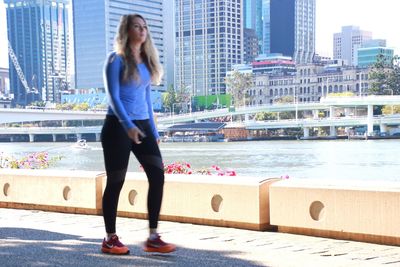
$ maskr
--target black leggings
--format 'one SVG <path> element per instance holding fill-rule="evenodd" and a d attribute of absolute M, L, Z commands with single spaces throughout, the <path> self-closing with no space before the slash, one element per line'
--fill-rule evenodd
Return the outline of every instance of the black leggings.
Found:
<path fill-rule="evenodd" d="M 149 185 L 147 200 L 149 223 L 149 228 L 157 228 L 163 193 L 164 177 L 164 172 L 161 154 L 157 142 L 151 130 L 149 120 L 135 120 L 134 123 L 141 131 L 145 133 L 146 137 L 141 139 L 141 144 L 135 144 L 128 136 L 116 116 L 107 115 L 101 133 L 101 141 L 103 149 L 104 158 L 107 177 L 107 182 L 102 201 L 103 213 L 104 220 L 107 233 L 115 233 L 118 201 L 121 189 L 124 183 L 131 151 L 142 166 L 148 179 Z"/>

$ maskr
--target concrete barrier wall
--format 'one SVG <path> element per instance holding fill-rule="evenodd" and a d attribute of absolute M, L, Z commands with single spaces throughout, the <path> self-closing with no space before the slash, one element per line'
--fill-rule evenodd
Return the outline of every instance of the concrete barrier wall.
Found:
<path fill-rule="evenodd" d="M 277 225 L 278 231 L 343 239 L 350 239 L 376 243 L 400 245 L 400 183 L 395 183 L 349 182 L 301 180 L 264 179 L 248 177 L 222 177 L 199 175 L 167 175 L 164 190 L 164 199 L 161 211 L 161 219 L 166 220 L 258 230 L 265 230 Z M 106 179 L 104 173 L 76 171 L 36 170 L 12 170 L 0 169 L 0 207 L 37 209 L 64 212 L 94 214 L 102 214 L 101 201 Z M 147 197 L 148 183 L 144 173 L 131 173 L 127 174 L 126 182 L 122 190 L 118 209 L 120 216 L 139 218 L 147 218 Z"/>
<path fill-rule="evenodd" d="M 269 185 L 279 179 L 266 179 L 247 177 L 221 177 L 202 175 L 166 175 L 166 180 L 164 188 L 164 199 L 161 211 L 161 219 L 175 221 L 242 228 L 246 229 L 263 230 L 270 228 L 269 219 Z M 142 173 L 128 173 L 125 184 L 120 196 L 119 209 L 121 215 L 142 218 L 146 217 L 147 211 L 147 194 L 148 186 L 146 176 Z"/>
<path fill-rule="evenodd" d="M 102 187 L 102 179 L 105 175 L 104 173 L 83 171 L 63 171 L 41 170 L 26 170 L 2 169 L 0 172 L 0 184 L 1 188 L 0 197 L 0 206 L 14 208 L 34 208 L 46 210 L 95 214 L 99 213 L 101 207 Z"/>
<path fill-rule="evenodd" d="M 352 239 L 370 242 L 400 245 L 400 183 L 376 183 L 365 181 L 344 182 L 332 181 L 292 180 L 282 180 L 270 186 L 270 212 L 271 224 L 278 226 L 279 231 L 344 239 Z"/>
<path fill-rule="evenodd" d="M 166 175 L 166 180 L 164 188 L 164 198 L 160 218 L 164 220 L 233 227 L 258 230 L 264 230 L 269 228 L 269 185 L 278 179 L 264 180 L 259 178 L 245 177 L 222 177 L 202 175 Z M 101 199 L 106 183 L 105 174 L 96 172 L 41 170 L 0 170 L 0 185 L 2 189 L 0 193 L 0 207 L 25 208 L 56 211 L 95 214 L 102 214 Z M 121 192 L 118 210 L 120 216 L 139 218 L 147 218 L 147 199 L 148 183 L 145 174 L 132 172 L 127 174 L 125 183 Z"/>

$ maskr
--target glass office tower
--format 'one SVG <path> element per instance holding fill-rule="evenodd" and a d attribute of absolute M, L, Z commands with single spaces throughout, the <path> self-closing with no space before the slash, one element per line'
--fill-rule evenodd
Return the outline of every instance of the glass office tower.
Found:
<path fill-rule="evenodd" d="M 144 16 L 149 26 L 154 43 L 159 51 L 161 64 L 164 64 L 164 43 L 163 20 L 163 0 L 154 0 L 150 1 L 144 0 L 73 0 L 74 34 L 75 68 L 75 83 L 77 88 L 103 88 L 103 67 L 106 56 L 113 50 L 114 40 L 119 22 L 122 15 L 127 14 L 138 13 Z"/>
<path fill-rule="evenodd" d="M 300 64 L 312 62 L 315 51 L 315 18 L 316 0 L 270 0 L 270 53 L 281 53 L 286 56 L 292 56 L 296 62 Z"/>
<path fill-rule="evenodd" d="M 40 100 L 44 100 L 52 102 L 60 102 L 62 91 L 68 89 L 69 84 L 68 77 L 69 73 L 68 54 L 69 41 L 68 34 L 68 0 L 55 0 L 51 1 L 37 0 L 4 0 L 7 15 L 8 39 L 20 66 L 29 87 L 28 92 L 23 85 L 20 77 L 17 73 L 10 59 L 10 88 L 14 96 L 14 104 L 24 106 L 33 101 Z"/>
<path fill-rule="evenodd" d="M 225 93 L 226 88 L 224 80 L 227 72 L 231 70 L 232 65 L 242 63 L 243 47 L 243 41 L 242 0 L 226 0 L 222 1 L 208 0 L 176 0 L 175 5 L 176 20 L 175 24 L 176 34 L 176 58 L 175 87 L 189 87 L 192 95 L 198 95 L 221 94 Z"/>

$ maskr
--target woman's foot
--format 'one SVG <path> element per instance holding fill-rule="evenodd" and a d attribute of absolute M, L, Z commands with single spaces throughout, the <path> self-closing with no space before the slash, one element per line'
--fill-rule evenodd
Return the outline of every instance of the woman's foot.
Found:
<path fill-rule="evenodd" d="M 156 238 L 147 239 L 147 240 L 144 245 L 143 250 L 146 252 L 153 252 L 164 253 L 168 253 L 172 252 L 176 250 L 176 246 L 172 244 L 166 243 L 165 242 L 161 240 L 160 236 L 158 234 L 154 237 Z"/>
<path fill-rule="evenodd" d="M 103 241 L 101 250 L 103 253 L 116 254 L 120 255 L 129 254 L 129 248 L 121 243 L 119 240 L 119 238 L 117 235 L 113 235 L 108 241 L 105 238 Z"/>

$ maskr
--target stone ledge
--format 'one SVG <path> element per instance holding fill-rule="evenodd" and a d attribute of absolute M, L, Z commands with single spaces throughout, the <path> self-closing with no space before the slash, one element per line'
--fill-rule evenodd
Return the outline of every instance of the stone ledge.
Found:
<path fill-rule="evenodd" d="M 271 224 L 278 226 L 279 231 L 312 235 L 342 239 L 346 239 L 394 245 L 400 245 L 400 188 L 399 183 L 381 183 L 353 181 L 347 181 L 343 182 L 337 181 L 291 180 L 285 180 L 273 184 L 270 188 L 270 212 Z"/>

